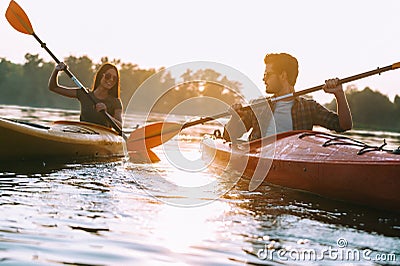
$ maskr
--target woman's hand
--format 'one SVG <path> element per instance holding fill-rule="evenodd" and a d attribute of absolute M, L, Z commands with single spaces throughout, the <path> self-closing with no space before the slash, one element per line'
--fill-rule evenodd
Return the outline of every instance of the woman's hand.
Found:
<path fill-rule="evenodd" d="M 58 71 L 63 71 L 67 69 L 68 68 L 66 64 L 64 62 L 60 62 L 60 63 L 56 65 L 55 69 Z"/>
<path fill-rule="evenodd" d="M 105 104 L 100 102 L 101 103 L 97 103 L 95 106 L 97 112 L 103 111 L 107 112 L 107 108 Z"/>

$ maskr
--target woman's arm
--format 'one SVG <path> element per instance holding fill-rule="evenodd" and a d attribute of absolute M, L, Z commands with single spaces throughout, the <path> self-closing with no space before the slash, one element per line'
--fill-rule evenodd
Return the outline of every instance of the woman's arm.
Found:
<path fill-rule="evenodd" d="M 68 67 L 62 62 L 55 67 L 55 68 L 51 75 L 49 80 L 48 85 L 49 90 L 64 96 L 71 98 L 77 98 L 77 89 L 80 89 L 78 88 L 70 88 L 58 85 L 58 73 L 64 70 Z"/>

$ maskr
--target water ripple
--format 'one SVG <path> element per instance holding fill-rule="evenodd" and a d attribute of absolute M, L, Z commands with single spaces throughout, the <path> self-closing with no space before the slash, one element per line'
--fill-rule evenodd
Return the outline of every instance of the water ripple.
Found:
<path fill-rule="evenodd" d="M 301 192 L 265 184 L 255 191 L 248 192 L 248 183 L 241 181 L 221 197 L 211 200 L 214 192 L 207 191 L 194 195 L 185 195 L 173 182 L 201 179 L 216 179 L 221 181 L 216 190 L 231 186 L 230 180 L 219 180 L 220 176 L 207 172 L 189 177 L 178 172 L 164 160 L 154 166 L 120 162 L 106 163 L 65 164 L 21 163 L 0 165 L 0 263 L 14 265 L 168 265 L 172 264 L 191 265 L 281 265 L 304 264 L 304 261 L 267 260 L 259 257 L 259 250 L 278 250 L 282 252 L 297 249 L 313 249 L 319 252 L 330 247 L 337 248 L 338 239 L 346 240 L 349 248 L 360 250 L 370 249 L 373 253 L 396 254 L 398 260 L 387 264 L 400 264 L 400 223 L 398 215 L 327 199 Z M 77 119 L 79 113 L 60 110 L 39 110 L 27 108 L 0 106 L 0 117 L 23 118 L 31 122 L 33 117 L 45 123 L 59 119 Z M 178 207 L 166 203 L 172 200 L 183 201 L 190 197 L 208 203 L 197 207 Z M 200 132 L 198 128 L 194 140 L 188 135 L 182 136 L 185 151 L 195 150 Z M 351 261 L 347 264 L 375 264 L 371 261 Z M 332 259 L 313 263 L 328 265 L 336 264 Z M 154 149 L 158 155 L 163 156 L 161 149 Z M 137 121 L 132 116 L 132 125 Z"/>

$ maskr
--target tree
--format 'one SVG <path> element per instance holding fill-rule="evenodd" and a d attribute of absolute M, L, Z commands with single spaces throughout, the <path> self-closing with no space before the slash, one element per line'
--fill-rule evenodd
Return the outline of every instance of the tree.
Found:
<path fill-rule="evenodd" d="M 197 115 L 203 115 L 219 111 L 225 111 L 226 107 L 204 100 L 210 98 L 216 99 L 229 105 L 237 100 L 236 92 L 240 91 L 241 83 L 231 80 L 212 69 L 202 69 L 195 71 L 188 69 L 182 76 L 183 82 L 177 83 L 171 73 L 163 68 L 157 70 L 153 68 L 143 69 L 136 64 L 130 63 L 125 63 L 118 59 L 114 59 L 110 61 L 108 57 L 102 57 L 99 63 L 94 63 L 87 55 L 79 57 L 71 56 L 63 58 L 70 70 L 84 86 L 91 88 L 96 70 L 105 62 L 112 62 L 120 70 L 121 96 L 125 108 L 130 103 L 131 97 L 146 80 L 146 87 L 137 99 L 133 100 L 132 111 L 143 111 L 149 104 L 153 107 L 151 111 L 167 113 L 182 103 L 191 100 L 189 106 L 179 110 L 180 114 Z M 26 62 L 22 65 L 12 63 L 3 58 L 0 59 L 0 103 L 13 104 L 41 107 L 52 107 L 72 109 L 79 109 L 79 101 L 61 96 L 48 90 L 48 80 L 55 66 L 54 62 L 46 62 L 36 54 L 28 54 L 24 55 Z M 61 85 L 77 87 L 66 74 L 61 73 L 58 80 Z M 200 82 L 184 83 L 195 79 L 200 80 L 211 81 L 213 82 Z"/>
<path fill-rule="evenodd" d="M 354 128 L 385 130 L 395 130 L 398 124 L 397 120 L 393 119 L 396 109 L 396 105 L 390 101 L 388 97 L 382 94 L 378 91 L 373 91 L 368 87 L 361 91 L 359 91 L 354 87 L 350 87 L 345 91 L 353 119 Z M 332 110 L 336 110 L 336 100 L 335 99 L 330 103 L 325 106 Z"/>
<path fill-rule="evenodd" d="M 87 56 L 85 55 L 80 57 L 70 56 L 65 58 L 64 61 L 67 64 L 68 68 L 85 87 L 90 88 L 93 86 L 95 72 L 96 70 L 94 66 L 93 61 Z M 77 86 L 63 71 L 59 78 L 59 82 L 67 86 Z"/>
<path fill-rule="evenodd" d="M 239 93 L 241 85 L 238 81 L 231 81 L 225 76 L 221 77 L 221 74 L 212 69 L 200 69 L 194 72 L 193 70 L 187 69 L 184 74 L 181 75 L 182 82 L 177 84 L 169 90 L 155 103 L 154 110 L 161 111 L 168 113 L 170 112 L 189 115 L 211 115 L 223 112 L 227 110 L 227 107 L 237 101 L 240 101 Z"/>
<path fill-rule="evenodd" d="M 23 70 L 21 65 L 14 64 L 4 58 L 0 58 L 0 99 L 2 103 L 9 104 L 13 104 L 17 103 L 20 93 L 20 89 L 22 88 L 23 76 Z"/>
<path fill-rule="evenodd" d="M 29 54 L 29 53 L 24 56 L 26 61 L 22 68 L 22 82 L 20 90 L 21 96 L 18 104 L 26 105 L 39 106 L 46 106 L 48 103 L 48 79 L 51 72 L 54 66 L 40 58 L 38 54 Z"/>
<path fill-rule="evenodd" d="M 395 122 L 395 128 L 399 133 L 400 131 L 400 98 L 397 94 L 394 99 L 394 112 L 393 119 Z"/>

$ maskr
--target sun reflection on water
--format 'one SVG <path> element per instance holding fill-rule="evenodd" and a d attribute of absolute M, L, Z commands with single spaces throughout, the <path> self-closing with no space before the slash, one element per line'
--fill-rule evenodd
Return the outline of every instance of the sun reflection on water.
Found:
<path fill-rule="evenodd" d="M 207 245 L 207 242 L 215 242 L 220 238 L 221 224 L 217 224 L 213 221 L 219 219 L 232 208 L 227 202 L 215 201 L 213 203 L 198 207 L 187 208 L 177 207 L 166 204 L 154 218 L 154 229 L 153 236 L 155 236 L 157 241 L 161 242 L 165 247 L 174 252 L 185 253 L 190 253 L 195 246 L 203 246 Z"/>

